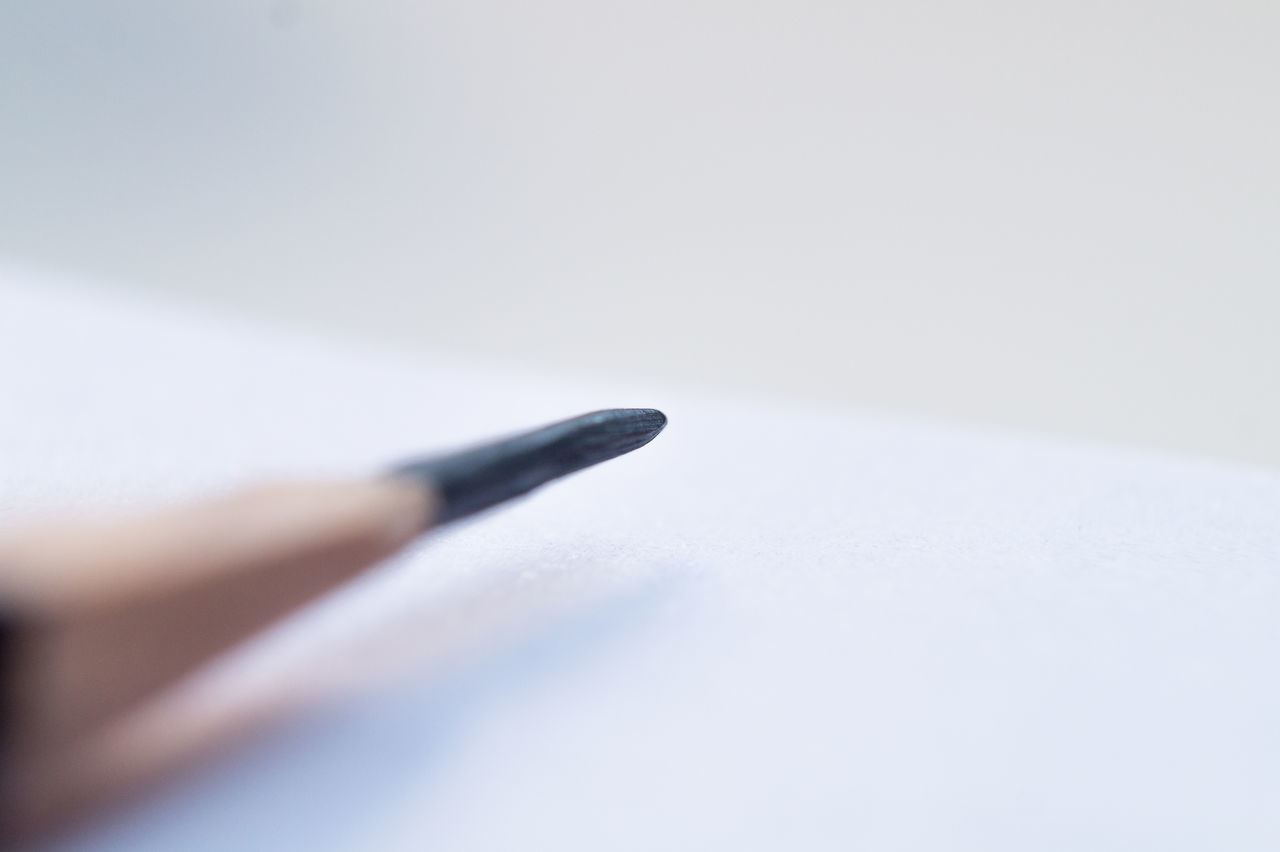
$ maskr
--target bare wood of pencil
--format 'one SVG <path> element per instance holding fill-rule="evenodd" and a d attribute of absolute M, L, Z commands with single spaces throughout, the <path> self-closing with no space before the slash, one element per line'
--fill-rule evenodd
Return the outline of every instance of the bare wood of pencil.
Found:
<path fill-rule="evenodd" d="M 653 409 L 620 409 L 594 413 L 471 450 L 402 465 L 388 474 L 359 480 L 275 485 L 131 520 L 52 527 L 28 532 L 0 547 L 0 842 L 49 828 L 120 793 L 128 773 L 99 768 L 92 772 L 83 756 L 95 733 L 123 718 L 194 667 L 402 548 L 427 528 L 461 518 L 527 492 L 547 481 L 644 446 L 665 427 L 666 417 Z"/>

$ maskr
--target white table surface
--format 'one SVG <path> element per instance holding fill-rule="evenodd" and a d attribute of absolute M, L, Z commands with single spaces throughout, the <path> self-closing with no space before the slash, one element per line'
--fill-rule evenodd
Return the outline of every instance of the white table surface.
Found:
<path fill-rule="evenodd" d="M 31 512 L 130 505 L 284 475 L 362 469 L 626 398 L 662 407 L 671 424 L 651 445 L 428 538 L 160 697 L 134 734 L 265 717 L 272 722 L 51 848 L 49 852 L 350 852 L 354 850 L 873 850 L 998 852 L 1155 849 L 1182 852 L 1280 849 L 1280 683 L 1280 475 L 1246 468 L 915 422 L 711 400 L 664 389 L 557 383 L 530 371 L 485 371 L 372 347 L 349 347 L 251 322 L 225 322 L 71 288 L 0 266 L 0 529 Z"/>

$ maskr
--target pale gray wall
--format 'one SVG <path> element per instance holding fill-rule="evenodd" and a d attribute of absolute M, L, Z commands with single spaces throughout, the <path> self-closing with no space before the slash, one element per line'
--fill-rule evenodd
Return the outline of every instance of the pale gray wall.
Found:
<path fill-rule="evenodd" d="M 1114 0 L 827 2 L 698 0 L 379 2 L 13 0 L 0 6 L 0 253 L 92 271 L 125 282 L 361 334 L 423 342 L 443 351 L 915 412 L 1280 466 L 1280 2 Z"/>

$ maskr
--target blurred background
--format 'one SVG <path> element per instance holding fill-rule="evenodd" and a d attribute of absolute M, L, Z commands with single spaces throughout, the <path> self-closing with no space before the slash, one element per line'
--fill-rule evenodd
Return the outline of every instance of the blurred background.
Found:
<path fill-rule="evenodd" d="M 0 6 L 0 256 L 86 273 L 109 287 L 151 291 L 200 304 L 487 361 L 883 410 L 889 410 L 1280 467 L 1280 4 L 1270 0 L 1040 0 L 845 0 L 614 0 L 418 2 L 307 0 L 12 0 Z"/>

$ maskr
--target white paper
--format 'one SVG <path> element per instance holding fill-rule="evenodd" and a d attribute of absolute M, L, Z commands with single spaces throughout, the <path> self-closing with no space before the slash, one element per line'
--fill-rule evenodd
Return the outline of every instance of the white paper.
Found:
<path fill-rule="evenodd" d="M 299 714 L 271 736 L 65 842 L 72 850 L 419 849 L 1280 849 L 1280 478 L 1275 473 L 920 423 L 571 382 L 473 367 L 109 298 L 8 269 L 0 273 L 0 522 L 13 523 L 42 512 L 147 503 L 277 475 L 357 470 L 597 408 L 625 405 L 663 407 L 671 425 L 649 448 L 557 484 L 518 504 L 435 537 L 227 661 L 209 683 L 229 692 L 329 664 L 345 646 L 439 644 L 423 663 L 349 701 Z"/>

